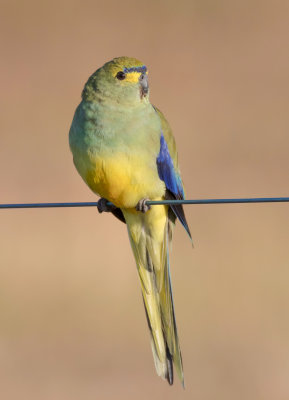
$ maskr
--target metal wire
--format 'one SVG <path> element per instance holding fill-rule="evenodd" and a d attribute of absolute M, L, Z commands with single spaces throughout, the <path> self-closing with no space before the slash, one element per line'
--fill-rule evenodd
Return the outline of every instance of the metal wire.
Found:
<path fill-rule="evenodd" d="M 156 205 L 175 205 L 182 204 L 186 205 L 191 204 L 225 204 L 248 203 L 266 203 L 285 202 L 289 202 L 289 197 L 270 197 L 266 198 L 249 198 L 211 199 L 189 200 L 171 200 L 151 201 L 147 201 L 146 204 L 151 206 Z M 0 204 L 0 209 L 12 209 L 35 208 L 55 208 L 78 207 L 97 207 L 98 203 L 96 202 L 66 202 L 62 203 L 30 203 L 8 204 Z M 110 205 L 112 203 L 107 203 Z"/>

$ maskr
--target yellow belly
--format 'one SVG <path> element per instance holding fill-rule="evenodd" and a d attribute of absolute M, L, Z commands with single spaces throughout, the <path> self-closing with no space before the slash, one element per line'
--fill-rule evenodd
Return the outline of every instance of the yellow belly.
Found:
<path fill-rule="evenodd" d="M 88 185 L 94 192 L 110 201 L 118 207 L 123 208 L 134 208 L 140 199 L 145 198 L 155 199 L 162 197 L 165 191 L 165 184 L 159 179 L 156 168 L 148 169 L 146 163 L 132 155 L 128 156 L 124 154 L 115 154 L 110 157 L 95 158 L 90 160 L 89 166 L 86 170 L 85 175 L 81 174 Z"/>

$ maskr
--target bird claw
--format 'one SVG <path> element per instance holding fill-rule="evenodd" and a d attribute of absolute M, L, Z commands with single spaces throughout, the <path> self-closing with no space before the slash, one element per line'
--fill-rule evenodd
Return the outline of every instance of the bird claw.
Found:
<path fill-rule="evenodd" d="M 116 208 L 114 205 L 108 204 L 109 202 L 108 200 L 104 198 L 100 198 L 97 203 L 98 212 L 100 213 L 105 212 L 110 212 Z"/>
<path fill-rule="evenodd" d="M 151 209 L 151 206 L 145 203 L 148 201 L 150 201 L 150 199 L 146 198 L 144 198 L 140 200 L 137 204 L 135 208 L 138 212 L 139 211 L 143 213 L 147 213 L 146 212 Z"/>

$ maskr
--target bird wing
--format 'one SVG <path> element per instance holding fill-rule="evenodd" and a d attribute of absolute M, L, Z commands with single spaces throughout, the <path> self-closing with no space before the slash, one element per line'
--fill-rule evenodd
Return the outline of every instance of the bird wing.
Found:
<path fill-rule="evenodd" d="M 171 200 L 181 200 L 185 198 L 183 185 L 178 164 L 178 159 L 175 141 L 170 127 L 167 121 L 161 112 L 161 111 L 156 108 L 155 109 L 161 119 L 162 133 L 160 139 L 160 151 L 156 161 L 157 163 L 158 172 L 160 179 L 166 184 L 166 199 Z M 182 204 L 178 205 L 171 205 L 170 207 L 174 214 L 180 221 L 191 239 L 191 235 L 187 221 L 184 212 Z"/>

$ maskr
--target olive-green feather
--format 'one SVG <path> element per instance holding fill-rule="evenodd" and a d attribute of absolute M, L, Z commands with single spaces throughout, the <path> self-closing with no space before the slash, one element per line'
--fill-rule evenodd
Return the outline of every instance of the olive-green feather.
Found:
<path fill-rule="evenodd" d="M 182 384 L 184 380 L 181 354 L 174 312 L 169 263 L 169 246 L 175 221 L 175 216 L 171 208 L 161 205 L 153 207 L 145 213 L 137 212 L 135 208 L 140 200 L 146 198 L 157 200 L 166 198 L 167 190 L 164 181 L 160 179 L 156 162 L 160 149 L 160 140 L 163 132 L 176 173 L 180 174 L 175 141 L 170 126 L 161 112 L 150 103 L 148 89 L 145 85 L 147 81 L 147 70 L 143 63 L 134 58 L 120 57 L 112 60 L 94 72 L 87 81 L 82 92 L 82 100 L 76 110 L 70 130 L 69 139 L 74 163 L 78 172 L 92 191 L 116 205 L 115 215 L 126 223 L 141 285 L 142 295 L 150 332 L 153 355 L 157 373 L 171 384 L 173 383 L 173 364 Z"/>

